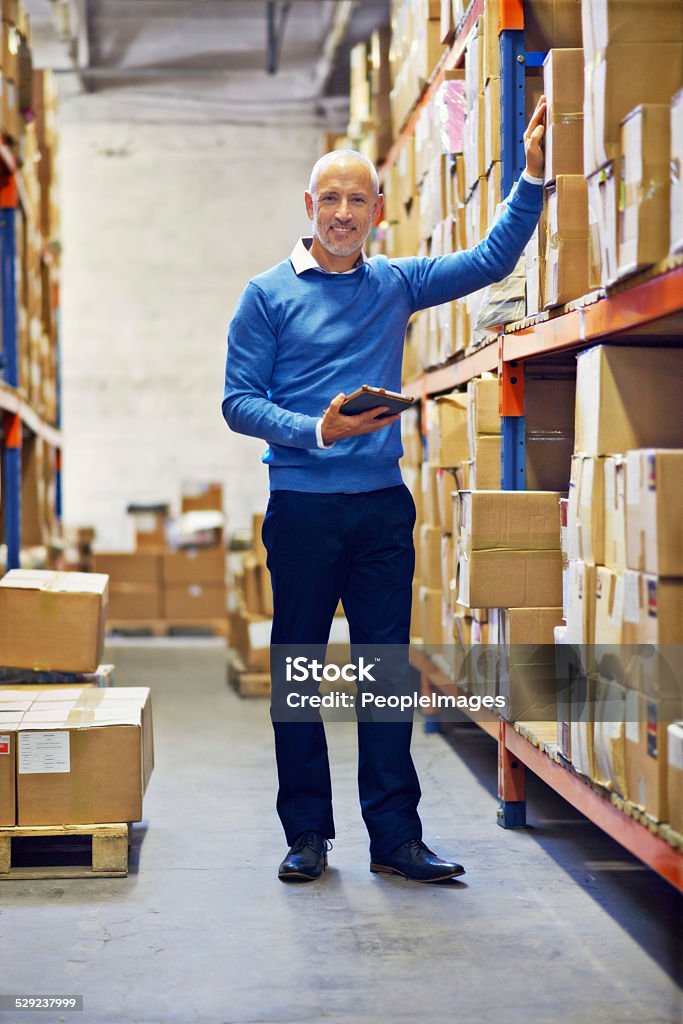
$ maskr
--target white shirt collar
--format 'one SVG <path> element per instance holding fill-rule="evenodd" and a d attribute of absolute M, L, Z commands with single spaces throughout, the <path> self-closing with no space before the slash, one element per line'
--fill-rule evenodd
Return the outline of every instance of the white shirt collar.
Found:
<path fill-rule="evenodd" d="M 323 273 L 329 273 L 333 274 L 336 272 L 328 271 L 321 267 L 311 252 L 311 245 L 313 240 L 311 236 L 306 236 L 299 239 L 290 255 L 290 260 L 297 276 L 307 270 L 313 269 Z M 355 273 L 366 262 L 368 262 L 363 250 L 355 266 L 348 271 L 340 272 L 343 274 Z"/>

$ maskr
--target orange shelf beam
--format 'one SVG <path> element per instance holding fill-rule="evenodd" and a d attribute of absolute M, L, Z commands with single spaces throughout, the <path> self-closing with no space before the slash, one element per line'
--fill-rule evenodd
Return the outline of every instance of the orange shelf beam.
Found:
<path fill-rule="evenodd" d="M 658 873 L 679 890 L 683 892 L 683 855 L 658 835 L 651 832 L 646 826 L 631 818 L 603 796 L 596 792 L 578 776 L 550 758 L 544 751 L 533 746 L 509 724 L 505 723 L 504 733 L 506 748 L 578 810 L 635 856 Z"/>
<path fill-rule="evenodd" d="M 496 370 L 498 363 L 498 342 L 495 340 L 473 353 L 445 366 L 425 372 L 411 382 L 404 385 L 404 391 L 416 398 L 423 398 L 449 390 L 466 384 L 468 380 L 484 372 Z"/>
<path fill-rule="evenodd" d="M 580 348 L 612 336 L 641 330 L 645 333 L 656 323 L 683 312 L 683 266 L 679 266 L 640 284 L 603 298 L 582 308 L 578 308 L 503 336 L 503 357 L 506 362 L 515 359 L 525 359 L 567 348 Z"/>

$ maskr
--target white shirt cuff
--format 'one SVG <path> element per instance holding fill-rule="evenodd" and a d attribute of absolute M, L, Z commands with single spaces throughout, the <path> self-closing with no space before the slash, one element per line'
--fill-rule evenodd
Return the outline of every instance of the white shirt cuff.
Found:
<path fill-rule="evenodd" d="M 330 448 L 334 446 L 334 442 L 328 445 L 324 444 L 322 436 L 322 419 L 319 419 L 316 423 L 316 435 L 318 448 L 325 449 Z"/>
<path fill-rule="evenodd" d="M 538 185 L 544 185 L 544 177 L 536 177 L 531 175 L 525 170 L 523 170 L 521 175 L 525 180 L 531 184 Z"/>

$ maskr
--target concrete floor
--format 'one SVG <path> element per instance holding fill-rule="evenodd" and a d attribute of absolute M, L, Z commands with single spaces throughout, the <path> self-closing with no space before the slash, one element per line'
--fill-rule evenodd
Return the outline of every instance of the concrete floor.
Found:
<path fill-rule="evenodd" d="M 542 784 L 529 778 L 529 830 L 505 832 L 495 824 L 496 757 L 493 743 L 474 726 L 457 726 L 448 740 L 416 729 L 414 749 L 424 793 L 421 806 L 426 838 L 443 854 L 460 858 L 468 870 L 463 883 L 447 889 L 426 887 L 368 873 L 367 842 L 355 801 L 355 729 L 338 723 L 329 728 L 338 832 L 327 873 L 319 884 L 286 888 L 274 875 L 285 847 L 274 812 L 274 765 L 266 702 L 240 702 L 224 683 L 224 652 L 216 643 L 118 645 L 111 649 L 119 683 L 152 686 L 157 764 L 146 798 L 145 821 L 135 829 L 129 878 L 0 883 L 0 991 L 7 993 L 71 993 L 84 995 L 83 1014 L 0 1013 L 0 1023 L 66 1021 L 153 1024 L 490 1024 L 588 1024 L 667 1024 L 681 1021 L 680 967 L 683 902 L 671 887 L 637 863 Z"/>

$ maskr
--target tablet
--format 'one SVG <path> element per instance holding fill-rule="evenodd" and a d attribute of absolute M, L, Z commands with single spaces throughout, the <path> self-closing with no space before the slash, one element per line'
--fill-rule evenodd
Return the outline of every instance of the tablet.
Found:
<path fill-rule="evenodd" d="M 353 415 L 380 407 L 387 407 L 388 411 L 379 415 L 378 419 L 388 417 L 402 412 L 411 407 L 414 401 L 412 396 L 403 395 L 389 390 L 365 385 L 347 396 L 340 407 L 340 413 L 347 415 Z"/>

